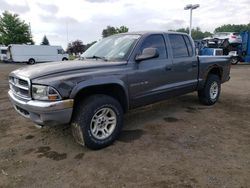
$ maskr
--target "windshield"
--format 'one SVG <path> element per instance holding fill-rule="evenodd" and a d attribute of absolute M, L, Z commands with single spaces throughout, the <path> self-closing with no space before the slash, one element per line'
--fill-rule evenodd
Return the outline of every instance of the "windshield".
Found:
<path fill-rule="evenodd" d="M 138 39 L 141 35 L 135 35 L 131 34 L 123 35 L 125 34 L 121 35 L 114 35 L 103 39 L 92 46 L 86 51 L 83 53 L 81 57 L 88 59 L 102 59 L 106 61 L 120 61 L 125 60 L 127 56 L 134 44 Z"/>

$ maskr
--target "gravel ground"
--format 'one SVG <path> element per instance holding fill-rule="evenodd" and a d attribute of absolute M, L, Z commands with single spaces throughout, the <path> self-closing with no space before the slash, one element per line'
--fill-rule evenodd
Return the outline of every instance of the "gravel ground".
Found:
<path fill-rule="evenodd" d="M 198 104 L 197 93 L 189 94 L 131 111 L 125 117 L 124 129 L 120 138 L 110 147 L 97 151 L 92 151 L 75 143 L 68 126 L 38 129 L 28 120 L 23 118 L 14 111 L 7 97 L 8 84 L 7 80 L 9 71 L 25 65 L 19 64 L 0 64 L 0 187 L 107 187 L 183 187 L 187 188 L 196 187 L 209 187 L 245 188 L 250 187 L 250 90 L 250 65 L 240 65 L 232 66 L 231 80 L 223 85 L 220 100 L 216 105 L 209 107 Z"/>

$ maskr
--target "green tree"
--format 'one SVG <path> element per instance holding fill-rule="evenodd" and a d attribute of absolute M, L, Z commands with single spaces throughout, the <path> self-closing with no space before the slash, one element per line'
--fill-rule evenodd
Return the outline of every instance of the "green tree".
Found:
<path fill-rule="evenodd" d="M 73 54 L 73 50 L 72 43 L 68 43 L 67 47 L 66 52 L 70 54 Z"/>
<path fill-rule="evenodd" d="M 118 28 L 117 26 L 116 28 L 112 26 L 107 26 L 107 28 L 105 29 L 103 29 L 102 34 L 103 38 L 110 36 L 115 34 L 128 32 L 129 28 L 128 28 L 125 26 L 121 26 Z"/>
<path fill-rule="evenodd" d="M 41 45 L 50 45 L 48 38 L 47 38 L 45 34 L 42 40 Z"/>
<path fill-rule="evenodd" d="M 120 26 L 120 28 L 116 28 L 116 32 L 119 33 L 125 33 L 129 31 L 129 30 L 130 29 L 125 26 Z"/>
<path fill-rule="evenodd" d="M 198 27 L 194 28 L 196 29 L 192 29 L 192 37 L 194 40 L 201 39 L 205 38 L 206 37 L 212 36 L 212 33 L 208 32 L 209 31 L 202 32 L 200 28 Z"/>
<path fill-rule="evenodd" d="M 103 28 L 102 35 L 103 38 L 113 35 L 117 33 L 116 28 L 112 26 L 107 26 L 106 30 L 105 28 L 104 30 Z"/>
<path fill-rule="evenodd" d="M 25 44 L 29 43 L 34 44 L 30 30 L 29 25 L 27 24 L 22 20 L 21 20 L 17 14 L 12 14 L 6 11 L 2 13 L 2 16 L 0 16 L 0 35 L 1 40 L 4 45 L 15 44 Z"/>
<path fill-rule="evenodd" d="M 85 52 L 87 49 L 97 42 L 98 41 L 94 41 L 92 42 L 87 44 L 83 44 L 83 42 L 79 40 L 75 40 L 77 41 L 73 41 L 72 43 L 68 43 L 67 50 L 66 49 L 67 53 L 72 54 L 76 54 Z"/>
<path fill-rule="evenodd" d="M 85 45 L 85 50 L 83 51 L 85 51 L 90 47 L 98 41 L 94 41 Z"/>
<path fill-rule="evenodd" d="M 192 31 L 192 38 L 195 40 L 201 39 L 207 37 L 211 36 L 213 34 L 207 31 L 203 32 L 202 32 L 200 28 L 198 27 L 195 28 L 193 28 Z M 181 32 L 185 33 L 189 33 L 189 28 L 179 28 L 181 29 L 173 30 L 169 30 L 172 31 Z"/>
<path fill-rule="evenodd" d="M 189 31 L 189 28 L 182 28 L 175 30 L 171 30 L 169 31 L 174 31 L 178 32 L 187 33 L 188 35 Z"/>
<path fill-rule="evenodd" d="M 240 25 L 230 24 L 223 25 L 219 27 L 218 27 L 214 30 L 215 34 L 217 32 L 237 32 L 246 31 L 250 31 L 250 23 L 246 24 L 238 24 Z"/>
<path fill-rule="evenodd" d="M 76 55 L 80 53 L 83 53 L 85 50 L 85 46 L 81 40 L 76 40 L 71 43 L 69 43 L 66 51 L 71 54 L 75 54 Z"/>

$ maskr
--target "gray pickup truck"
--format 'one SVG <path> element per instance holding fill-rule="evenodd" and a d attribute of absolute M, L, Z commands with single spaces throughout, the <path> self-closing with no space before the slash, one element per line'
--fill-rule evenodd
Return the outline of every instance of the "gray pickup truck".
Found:
<path fill-rule="evenodd" d="M 161 32 L 136 32 L 130 33 L 120 34 L 105 38 L 95 44 L 84 53 L 80 60 L 51 63 L 45 63 L 21 68 L 10 73 L 9 78 L 10 89 L 8 93 L 16 111 L 25 117 L 29 118 L 36 124 L 42 126 L 46 125 L 67 124 L 71 124 L 73 136 L 77 142 L 92 149 L 99 149 L 107 146 L 113 143 L 118 137 L 123 125 L 123 114 L 131 109 L 190 92 L 198 91 L 198 96 L 201 103 L 207 105 L 212 105 L 217 102 L 220 94 L 221 84 L 230 79 L 230 68 L 229 57 L 222 56 L 210 57 L 206 56 L 200 57 L 196 56 L 193 41 L 188 35 L 183 33 Z"/>

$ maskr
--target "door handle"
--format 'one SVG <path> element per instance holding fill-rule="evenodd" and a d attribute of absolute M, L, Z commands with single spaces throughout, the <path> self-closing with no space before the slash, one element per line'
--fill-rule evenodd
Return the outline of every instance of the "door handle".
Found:
<path fill-rule="evenodd" d="M 171 71 L 173 69 L 171 67 L 167 67 L 166 65 L 165 70 L 167 71 Z"/>

